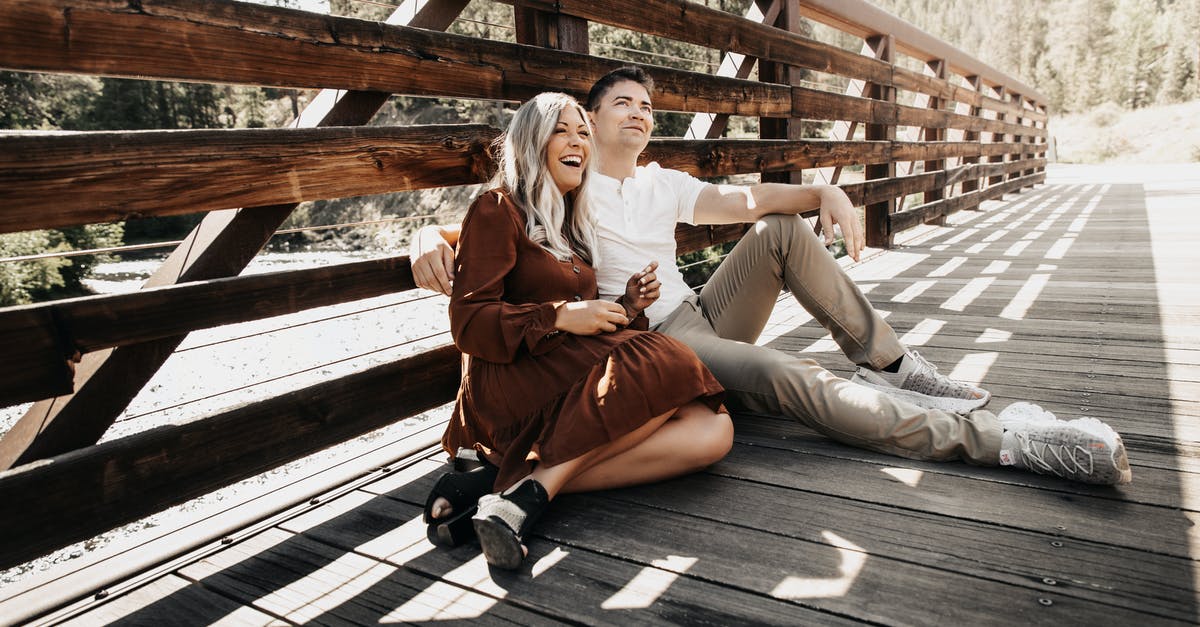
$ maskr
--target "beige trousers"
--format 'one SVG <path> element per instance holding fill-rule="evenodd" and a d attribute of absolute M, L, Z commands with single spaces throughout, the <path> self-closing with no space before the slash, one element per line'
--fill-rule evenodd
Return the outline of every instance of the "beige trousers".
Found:
<path fill-rule="evenodd" d="M 903 355 L 905 350 L 893 331 L 825 248 L 808 224 L 797 216 L 770 215 L 757 222 L 736 246 L 698 296 L 689 298 L 655 328 L 688 344 L 727 389 L 730 409 L 789 416 L 842 443 L 914 459 L 937 460 L 960 459 L 980 465 L 998 465 L 1002 429 L 995 415 L 980 409 L 966 416 L 919 407 L 837 377 L 813 360 L 754 345 L 770 316 L 782 287 L 786 286 L 802 306 L 826 329 L 852 362 L 880 369 Z"/>

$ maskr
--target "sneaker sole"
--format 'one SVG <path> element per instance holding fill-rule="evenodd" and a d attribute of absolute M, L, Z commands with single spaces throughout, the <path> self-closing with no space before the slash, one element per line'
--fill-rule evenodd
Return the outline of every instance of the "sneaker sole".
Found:
<path fill-rule="evenodd" d="M 495 517 L 473 519 L 473 525 L 485 559 L 490 565 L 509 570 L 518 569 L 525 558 L 520 541 L 506 523 Z"/>
<path fill-rule="evenodd" d="M 894 387 L 875 384 L 855 374 L 850 380 L 851 382 L 880 392 L 926 409 L 945 411 L 958 414 L 965 414 L 985 406 L 990 400 L 990 393 L 980 399 L 956 399 L 944 397 L 936 397 Z"/>

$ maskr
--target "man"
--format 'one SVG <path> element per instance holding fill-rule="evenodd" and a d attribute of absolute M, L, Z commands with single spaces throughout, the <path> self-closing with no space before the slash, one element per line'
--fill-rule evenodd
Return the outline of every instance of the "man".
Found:
<path fill-rule="evenodd" d="M 851 201 L 836 185 L 761 184 L 749 186 L 714 185 L 654 163 L 639 168 L 636 161 L 649 142 L 653 126 L 652 80 L 639 68 L 621 68 L 601 78 L 591 89 L 586 105 L 592 125 L 597 171 L 588 193 L 599 224 L 600 251 L 597 278 L 602 297 L 613 298 L 624 292 L 626 279 L 652 260 L 664 261 L 658 271 L 661 297 L 645 311 L 652 329 L 672 336 L 689 345 L 727 390 L 731 409 L 789 416 L 836 440 L 876 451 L 922 460 L 961 460 L 980 465 L 1009 465 L 1089 483 L 1113 484 L 1130 482 L 1131 474 L 1121 437 L 1108 426 L 1092 418 L 1063 421 L 1029 402 L 1013 404 L 998 416 L 982 409 L 990 395 L 980 388 L 948 379 L 918 354 L 907 349 L 798 214 L 819 207 L 826 242 L 831 242 L 834 223 L 842 228 L 848 254 L 857 261 L 865 243 Z M 755 345 L 783 286 L 828 330 L 845 355 L 860 366 L 851 381 L 842 380 L 813 361 Z M 686 284 L 674 263 L 676 222 L 697 224 L 754 223 L 697 296 Z M 453 246 L 457 240 L 457 227 L 427 227 L 415 235 L 410 252 L 417 285 L 449 294 L 453 277 Z"/>

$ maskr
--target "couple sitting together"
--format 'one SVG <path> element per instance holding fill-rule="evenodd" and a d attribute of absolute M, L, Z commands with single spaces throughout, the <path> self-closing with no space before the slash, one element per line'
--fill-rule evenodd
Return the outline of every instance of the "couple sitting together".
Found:
<path fill-rule="evenodd" d="M 543 93 L 519 107 L 503 140 L 496 183 L 473 203 L 460 227 L 428 226 L 417 233 L 410 252 L 416 284 L 450 294 L 451 332 L 466 359 L 457 404 L 442 443 L 451 455 L 462 448 L 478 450 L 482 466 L 441 476 L 426 501 L 424 517 L 438 543 L 454 545 L 477 538 L 489 564 L 516 569 L 526 556 L 522 538 L 556 495 L 654 482 L 696 471 L 721 459 L 732 446 L 733 426 L 726 409 L 789 416 L 839 442 L 919 460 L 960 460 L 979 465 L 1007 465 L 1088 483 L 1113 484 L 1130 482 L 1131 472 L 1119 434 L 1094 418 L 1063 421 L 1032 403 L 1015 403 L 997 415 L 982 409 L 990 395 L 978 387 L 950 380 L 903 344 L 798 214 L 818 207 L 827 241 L 840 224 L 849 254 L 857 260 L 864 242 L 854 207 L 837 186 L 772 184 L 736 186 L 707 184 L 683 172 L 636 164 L 653 128 L 650 78 L 638 68 L 621 68 L 599 79 L 587 97 L 586 109 L 566 94 Z M 825 327 L 858 370 L 851 380 L 839 378 L 812 360 L 755 345 L 783 286 Z M 678 221 L 694 224 L 755 223 L 697 296 L 677 271 L 674 233 Z"/>

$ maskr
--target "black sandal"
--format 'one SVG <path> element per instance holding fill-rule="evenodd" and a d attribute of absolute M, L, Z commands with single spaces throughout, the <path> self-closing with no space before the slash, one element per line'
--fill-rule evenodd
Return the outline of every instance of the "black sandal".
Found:
<path fill-rule="evenodd" d="M 490 494 L 480 498 L 477 512 L 473 518 L 474 527 L 487 562 L 496 567 L 513 570 L 520 566 L 525 556 L 522 545 L 522 538 L 546 509 L 549 503 L 548 493 L 538 481 L 530 479 L 523 482 L 509 494 Z"/>
<path fill-rule="evenodd" d="M 442 475 L 435 484 L 428 497 L 424 509 L 424 522 L 428 525 L 431 539 L 440 545 L 453 547 L 471 541 L 476 537 L 471 518 L 476 511 L 479 498 L 492 492 L 500 469 L 483 459 L 480 465 L 472 470 L 464 472 L 449 472 Z M 432 508 L 438 497 L 447 499 L 451 508 L 451 514 L 443 518 L 433 518 Z"/>

